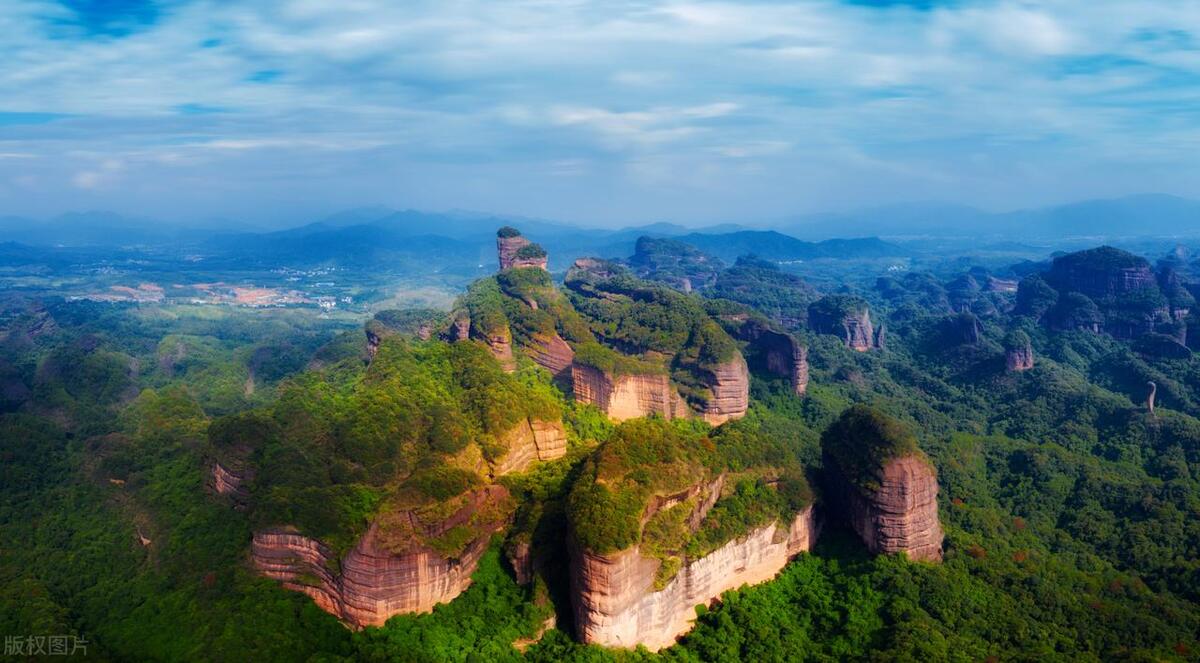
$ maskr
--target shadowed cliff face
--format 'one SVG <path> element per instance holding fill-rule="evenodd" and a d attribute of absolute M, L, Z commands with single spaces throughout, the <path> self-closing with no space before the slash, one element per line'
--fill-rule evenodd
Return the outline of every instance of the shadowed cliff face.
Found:
<path fill-rule="evenodd" d="M 844 295 L 830 295 L 809 306 L 808 317 L 810 327 L 818 333 L 835 335 L 841 338 L 848 348 L 861 352 L 869 350 L 877 344 L 874 330 L 866 302 L 858 298 Z"/>
<path fill-rule="evenodd" d="M 891 460 L 885 467 L 882 480 L 876 489 L 868 491 L 859 490 L 849 482 L 841 480 L 839 506 L 843 514 L 871 552 L 879 554 L 902 553 L 911 559 L 925 561 L 941 561 L 943 536 L 937 511 L 938 484 L 933 470 L 923 459 L 912 457 Z"/>
<path fill-rule="evenodd" d="M 1017 372 L 1031 369 L 1034 365 L 1034 355 L 1033 350 L 1030 344 L 1027 342 L 1021 345 L 1007 348 L 1005 353 L 1006 369 L 1011 372 Z"/>
<path fill-rule="evenodd" d="M 811 549 L 817 538 L 818 525 L 811 505 L 787 524 L 770 523 L 724 545 L 702 558 L 686 562 L 665 586 L 655 591 L 655 578 L 662 561 L 642 555 L 637 547 L 606 555 L 591 553 L 574 544 L 570 547 L 572 558 L 571 573 L 572 597 L 578 635 L 582 642 L 614 647 L 632 648 L 640 645 L 654 651 L 673 645 L 676 639 L 690 630 L 696 615 L 694 607 L 698 604 L 709 604 L 726 591 L 743 585 L 760 583 L 774 578 L 792 556 Z"/>
<path fill-rule="evenodd" d="M 872 553 L 902 553 L 915 560 L 941 561 L 943 536 L 939 520 L 937 504 L 938 485 L 935 471 L 919 450 L 916 439 L 904 424 L 870 407 L 856 405 L 846 410 L 823 434 L 822 441 L 826 487 L 833 517 L 847 521 Z"/>
<path fill-rule="evenodd" d="M 806 391 L 809 379 L 808 350 L 800 341 L 790 334 L 771 329 L 763 322 L 748 316 L 726 316 L 725 321 L 732 327 L 735 338 L 747 343 L 751 352 L 757 355 L 768 372 L 789 378 L 794 394 L 803 395 Z"/>

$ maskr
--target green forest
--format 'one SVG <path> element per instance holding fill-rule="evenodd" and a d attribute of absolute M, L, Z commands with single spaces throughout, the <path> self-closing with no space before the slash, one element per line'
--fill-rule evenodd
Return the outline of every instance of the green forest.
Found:
<path fill-rule="evenodd" d="M 753 372 L 747 416 L 716 428 L 693 420 L 638 419 L 615 425 L 594 408 L 574 403 L 560 384 L 518 352 L 516 372 L 505 373 L 483 343 L 442 341 L 455 312 L 418 311 L 382 313 L 366 329 L 388 329 L 371 362 L 362 319 L 316 317 L 299 311 L 11 299 L 4 302 L 0 370 L 0 633 L 80 636 L 95 660 L 330 661 L 1196 661 L 1200 650 L 1200 359 L 1140 345 L 1120 333 L 1148 298 L 1086 297 L 1063 284 L 1071 270 L 1140 267 L 1125 256 L 1102 252 L 1070 258 L 1048 280 L 1026 275 L 1017 293 L 987 290 L 983 274 L 908 275 L 821 300 L 819 314 L 835 318 L 869 308 L 872 321 L 887 323 L 887 348 L 855 353 L 837 336 L 808 330 L 804 314 L 817 296 L 801 282 L 767 292 L 788 278 L 759 260 L 745 259 L 716 279 L 716 294 L 754 307 L 807 346 L 810 382 L 801 398 L 781 376 Z M 945 562 L 936 564 L 868 554 L 852 530 L 831 519 L 812 552 L 800 554 L 772 581 L 727 592 L 711 605 L 697 607 L 696 628 L 659 653 L 582 645 L 575 638 L 566 571 L 567 522 L 592 523 L 576 535 L 594 550 L 618 550 L 637 541 L 662 561 L 699 557 L 750 528 L 821 501 L 822 445 L 866 436 L 877 442 L 835 457 L 868 484 L 888 457 L 919 452 L 936 467 Z M 373 519 L 393 508 L 440 504 L 494 479 L 514 498 L 465 593 L 425 614 L 397 615 L 378 627 L 350 630 L 308 598 L 256 573 L 248 560 L 251 535 L 263 525 L 289 522 L 344 552 Z M 579 346 L 579 359 L 619 371 L 639 368 L 622 349 L 636 344 L 689 369 L 723 360 L 739 347 L 708 312 L 738 308 L 631 278 L 598 284 L 581 277 L 562 289 L 539 270 L 517 269 L 476 283 L 458 304 L 476 326 L 511 327 L 518 341 L 553 331 Z M 540 417 L 563 421 L 569 443 L 565 456 L 501 478 L 461 468 L 468 449 L 489 464 L 505 452 L 497 442 L 517 421 Z M 684 533 L 669 508 L 647 523 L 637 521 L 648 496 L 674 480 L 719 474 L 735 477 L 699 532 Z M 258 466 L 247 505 L 213 493 L 210 472 L 213 459 Z M 524 540 L 548 562 L 534 582 L 519 585 L 506 550 Z M 1152 296 L 1155 315 L 1146 331 L 1173 339 L 1194 320 Z M 1029 370 L 1006 371 L 1006 352 L 1028 346 L 1037 360 Z M 452 556 L 457 544 L 452 537 L 427 544 Z M 1150 381 L 1157 392 L 1154 412 L 1145 405 Z"/>

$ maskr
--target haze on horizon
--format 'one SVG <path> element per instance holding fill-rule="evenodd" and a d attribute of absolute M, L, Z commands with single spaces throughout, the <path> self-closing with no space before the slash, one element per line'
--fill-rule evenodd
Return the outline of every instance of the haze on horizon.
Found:
<path fill-rule="evenodd" d="M 377 0 L 261 2 L 110 0 L 8 0 L 0 24 L 0 214 L 44 216 L 88 208 L 176 220 L 227 218 L 257 223 L 305 219 L 368 203 L 419 209 L 467 209 L 612 225 L 656 219 L 694 223 L 766 218 L 919 200 L 939 200 L 1001 210 L 1150 191 L 1194 196 L 1200 143 L 1200 4 L 1180 0 L 1013 3 L 1009 1 L 620 2 L 394 3 Z"/>

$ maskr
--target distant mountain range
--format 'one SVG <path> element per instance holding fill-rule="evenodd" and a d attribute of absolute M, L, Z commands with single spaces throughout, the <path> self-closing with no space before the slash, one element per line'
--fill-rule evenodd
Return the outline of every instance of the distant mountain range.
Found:
<path fill-rule="evenodd" d="M 773 261 L 906 256 L 912 254 L 919 240 L 948 239 L 984 244 L 1087 238 L 1091 241 L 1141 237 L 1200 237 L 1200 202 L 1166 195 L 1144 195 L 1108 200 L 1093 200 L 1068 205 L 995 214 L 964 206 L 940 204 L 906 204 L 842 214 L 811 215 L 784 220 L 765 230 L 730 223 L 698 229 L 663 222 L 617 229 L 584 228 L 554 221 L 470 212 L 435 213 L 379 207 L 355 208 L 289 229 L 265 232 L 208 228 L 178 226 L 106 212 L 73 213 L 42 221 L 16 217 L 0 217 L 0 240 L 36 246 L 97 247 L 147 246 L 167 252 L 192 253 L 243 262 L 311 264 L 330 263 L 390 266 L 403 270 L 453 265 L 462 270 L 490 269 L 494 262 L 494 232 L 501 225 L 515 225 L 549 250 L 551 269 L 564 270 L 574 258 L 587 255 L 621 259 L 632 254 L 639 237 L 674 238 L 728 262 L 748 253 Z"/>
<path fill-rule="evenodd" d="M 1115 239 L 1145 237 L 1200 237 L 1200 201 L 1162 194 L 1144 194 L 1112 199 L 1092 200 L 1043 208 L 993 213 L 966 206 L 937 203 L 914 203 L 867 209 L 841 214 L 821 214 L 796 217 L 771 224 L 783 232 L 806 239 L 869 235 L 887 238 L 948 237 L 968 237 L 992 240 L 1058 240 L 1078 238 Z"/>

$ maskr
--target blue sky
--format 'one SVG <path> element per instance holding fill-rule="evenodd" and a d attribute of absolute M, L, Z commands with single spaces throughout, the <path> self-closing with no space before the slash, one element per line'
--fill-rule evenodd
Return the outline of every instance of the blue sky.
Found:
<path fill-rule="evenodd" d="M 1190 0 L 1087 0 L 1028 2 L 858 0 L 851 2 L 476 1 L 298 0 L 292 2 L 97 0 L 3 0 L 0 31 L 0 214 L 46 215 L 74 209 L 103 209 L 175 220 L 222 218 L 274 223 L 301 221 L 347 207 L 374 204 L 431 209 L 471 209 L 616 225 L 658 219 L 692 222 L 758 219 L 917 200 L 940 200 L 1003 209 L 1148 191 L 1200 196 L 1200 3 Z"/>

